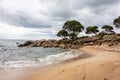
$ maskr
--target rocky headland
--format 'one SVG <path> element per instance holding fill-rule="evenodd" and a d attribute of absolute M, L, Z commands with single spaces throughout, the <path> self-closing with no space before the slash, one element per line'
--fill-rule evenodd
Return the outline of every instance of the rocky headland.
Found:
<path fill-rule="evenodd" d="M 73 40 L 66 38 L 59 40 L 51 40 L 53 39 L 48 40 L 42 39 L 44 40 L 32 40 L 26 41 L 26 42 L 22 44 L 18 44 L 18 47 L 37 47 L 50 48 L 54 48 L 52 47 L 57 48 L 65 48 L 63 49 L 67 48 L 76 49 L 84 46 L 97 45 L 107 44 L 109 46 L 119 45 L 120 41 L 120 34 L 113 34 L 109 35 L 106 35 L 102 36 L 102 37 L 98 35 L 96 36 L 88 37 L 88 36 L 77 38 L 79 39 Z"/>

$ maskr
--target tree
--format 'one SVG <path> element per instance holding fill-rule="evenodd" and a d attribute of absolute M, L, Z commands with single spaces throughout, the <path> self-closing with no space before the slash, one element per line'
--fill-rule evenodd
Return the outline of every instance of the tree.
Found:
<path fill-rule="evenodd" d="M 68 36 L 68 32 L 65 30 L 60 30 L 57 34 L 58 37 L 63 37 L 64 38 Z"/>
<path fill-rule="evenodd" d="M 113 31 L 113 27 L 109 25 L 105 25 L 101 28 L 105 30 L 105 33 L 111 33 Z"/>
<path fill-rule="evenodd" d="M 103 39 L 104 36 L 108 34 L 103 31 L 101 31 L 97 36 L 99 39 Z"/>
<path fill-rule="evenodd" d="M 67 31 L 68 31 L 69 34 L 72 34 L 70 33 L 78 35 L 81 31 L 82 32 L 83 29 L 84 31 L 84 26 L 79 22 L 75 20 L 72 20 L 65 22 L 63 26 L 63 29 Z"/>
<path fill-rule="evenodd" d="M 70 39 L 74 40 L 77 39 L 77 35 L 74 33 L 70 33 L 69 35 Z"/>
<path fill-rule="evenodd" d="M 99 31 L 97 26 L 90 26 L 86 28 L 86 34 L 95 34 L 96 35 Z"/>
<path fill-rule="evenodd" d="M 116 28 L 120 28 L 120 15 L 118 18 L 114 19 L 113 24 L 114 24 Z"/>

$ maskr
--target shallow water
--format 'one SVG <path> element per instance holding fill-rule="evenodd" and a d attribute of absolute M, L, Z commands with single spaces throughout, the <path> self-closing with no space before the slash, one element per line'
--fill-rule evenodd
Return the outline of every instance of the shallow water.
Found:
<path fill-rule="evenodd" d="M 80 53 L 72 54 L 74 53 L 70 50 L 68 50 L 57 48 L 48 48 L 32 47 L 17 47 L 17 44 L 15 43 L 22 43 L 26 41 L 18 40 L 0 40 L 0 68 L 3 69 L 7 70 L 8 69 L 15 68 L 19 69 L 27 67 L 40 66 L 48 66 L 46 65 L 57 63 L 61 61 L 75 57 L 78 57 L 76 56 L 80 55 Z"/>

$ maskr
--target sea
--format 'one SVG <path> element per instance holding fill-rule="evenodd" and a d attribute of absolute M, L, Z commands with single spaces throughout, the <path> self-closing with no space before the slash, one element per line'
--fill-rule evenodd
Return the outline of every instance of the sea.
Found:
<path fill-rule="evenodd" d="M 68 59 L 76 57 L 82 54 L 83 53 L 74 53 L 73 50 L 66 49 L 54 48 L 50 48 L 34 47 L 17 47 L 18 43 L 21 44 L 19 43 L 23 43 L 27 40 L 11 40 L 1 39 L 0 42 L 0 69 L 6 69 L 4 70 L 11 69 L 17 69 L 26 68 L 35 67 L 40 66 L 38 67 L 46 66 L 57 63 L 59 63 L 65 60 L 69 60 Z"/>

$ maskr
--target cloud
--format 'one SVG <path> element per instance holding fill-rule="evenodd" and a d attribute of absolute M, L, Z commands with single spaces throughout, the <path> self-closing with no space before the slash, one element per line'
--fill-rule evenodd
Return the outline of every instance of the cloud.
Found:
<path fill-rule="evenodd" d="M 16 0 L 18 1 L 14 0 L 10 0 L 12 1 L 7 0 L 3 0 L 2 2 L 1 0 L 0 9 L 1 13 L 0 13 L 2 16 L 2 21 L 3 21 L 10 24 L 18 26 L 32 27 L 36 28 L 34 27 L 42 27 L 42 28 L 46 27 L 50 27 L 50 23 L 46 16 L 42 14 L 41 10 L 42 8 L 38 5 L 40 5 L 38 1 L 39 0 L 32 1 L 34 0 L 27 0 L 23 2 L 22 0 Z"/>
<path fill-rule="evenodd" d="M 61 29 L 64 22 L 71 19 L 75 19 L 79 21 L 86 27 L 90 25 L 96 25 L 100 27 L 105 24 L 113 25 L 113 19 L 119 16 L 120 14 L 120 1 L 118 0 L 77 0 L 0 0 L 0 38 L 3 38 L 3 35 L 5 35 L 4 38 L 13 38 L 13 36 L 17 36 L 20 38 L 34 39 L 45 38 L 56 38 L 56 35 L 57 31 Z"/>
<path fill-rule="evenodd" d="M 7 39 L 12 37 L 12 39 L 44 39 L 42 38 L 47 39 L 51 37 L 51 39 L 54 35 L 55 36 L 52 31 L 52 30 L 47 31 L 49 30 L 45 28 L 43 29 L 36 29 L 28 28 L 20 26 L 19 27 L 17 26 L 18 27 L 11 25 L 5 24 L 0 22 L 0 27 L 1 25 L 0 30 L 0 38 Z"/>

